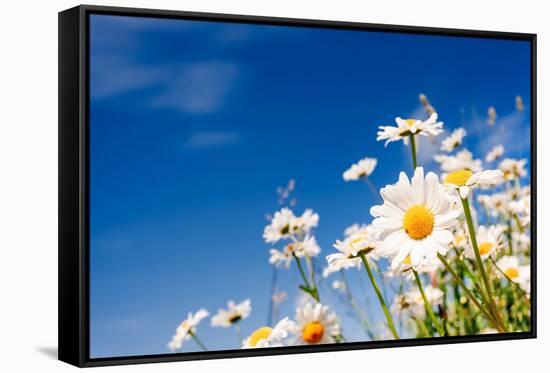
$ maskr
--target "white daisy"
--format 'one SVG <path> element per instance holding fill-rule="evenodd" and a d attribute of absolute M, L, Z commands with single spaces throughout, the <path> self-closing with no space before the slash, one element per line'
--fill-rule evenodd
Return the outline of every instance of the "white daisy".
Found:
<path fill-rule="evenodd" d="M 392 311 L 399 314 L 403 317 L 413 317 L 424 320 L 426 312 L 424 301 L 421 293 L 417 287 L 399 296 L 395 297 L 394 302 L 391 307 Z M 431 285 L 424 286 L 424 292 L 429 304 L 433 307 L 442 304 L 443 300 L 443 293 L 440 289 L 432 287 Z"/>
<path fill-rule="evenodd" d="M 286 317 L 276 324 L 274 328 L 266 326 L 256 329 L 245 341 L 243 345 L 244 349 L 255 348 L 276 347 L 285 346 L 284 341 L 287 337 L 290 330 L 294 327 L 294 323 Z"/>
<path fill-rule="evenodd" d="M 520 285 L 524 291 L 529 292 L 530 290 L 530 265 L 520 265 L 518 257 L 514 256 L 504 256 L 498 260 L 497 265 L 504 274 L 512 281 Z"/>
<path fill-rule="evenodd" d="M 292 235 L 301 235 L 308 234 L 310 230 L 318 225 L 319 219 L 319 215 L 315 213 L 310 209 L 306 209 L 302 216 L 297 217 L 290 209 L 285 207 L 275 213 L 269 225 L 267 225 L 264 229 L 263 239 L 268 243 L 275 243 L 282 239 L 288 239 Z"/>
<path fill-rule="evenodd" d="M 294 343 L 299 345 L 308 344 L 319 344 L 336 343 L 335 337 L 340 336 L 340 326 L 336 314 L 330 311 L 329 307 L 320 303 L 313 305 L 307 302 L 303 307 L 296 310 L 295 321 L 292 331 L 296 336 Z"/>
<path fill-rule="evenodd" d="M 516 178 L 521 178 L 526 176 L 527 172 L 525 168 L 526 162 L 527 164 L 527 159 L 523 159 L 519 160 L 507 158 L 500 162 L 498 168 L 503 172 L 505 180 L 512 180 Z"/>
<path fill-rule="evenodd" d="M 464 247 L 468 243 L 469 239 L 465 231 L 462 227 L 458 227 L 454 232 L 454 238 L 452 244 L 454 247 L 459 248 Z"/>
<path fill-rule="evenodd" d="M 414 275 L 412 269 L 410 256 L 407 256 L 404 260 L 396 265 L 392 266 L 389 270 L 384 273 L 384 276 L 388 278 L 395 278 L 402 277 L 408 280 L 414 280 Z M 441 261 L 434 259 L 433 261 L 425 260 L 418 266 L 414 269 L 418 274 L 422 274 L 427 273 L 431 274 L 435 273 L 438 269 L 442 267 Z"/>
<path fill-rule="evenodd" d="M 316 256 L 322 251 L 318 245 L 314 236 L 306 236 L 303 241 L 292 242 L 284 246 L 282 251 L 272 248 L 270 251 L 271 256 L 270 257 L 269 262 L 277 267 L 283 266 L 288 269 L 295 254 L 298 257 L 307 257 L 311 258 Z"/>
<path fill-rule="evenodd" d="M 471 188 L 476 186 L 481 187 L 488 187 L 496 185 L 503 181 L 503 173 L 499 170 L 487 170 L 474 173 L 471 171 L 466 169 L 462 169 L 451 172 L 444 177 L 444 185 L 448 188 L 456 189 L 459 193 L 460 197 L 464 199 L 469 195 Z"/>
<path fill-rule="evenodd" d="M 463 128 L 458 128 L 453 131 L 450 135 L 441 142 L 441 149 L 442 151 L 451 152 L 462 144 L 463 139 L 466 135 L 466 130 Z"/>
<path fill-rule="evenodd" d="M 409 135 L 413 135 L 418 134 L 424 136 L 436 136 L 443 132 L 442 125 L 443 127 L 443 122 L 437 122 L 438 115 L 434 111 L 427 120 L 423 121 L 418 119 L 403 119 L 399 117 L 395 119 L 397 126 L 379 126 L 380 131 L 377 132 L 377 141 L 386 140 L 385 145 L 391 142 L 403 140 L 405 144 L 408 144 Z"/>
<path fill-rule="evenodd" d="M 314 228 L 318 226 L 319 220 L 319 214 L 315 213 L 310 209 L 306 209 L 302 215 L 303 216 L 296 217 L 292 225 L 294 231 L 298 231 L 301 234 L 307 234 Z"/>
<path fill-rule="evenodd" d="M 343 242 L 339 240 L 333 245 L 339 252 L 327 256 L 326 258 L 328 265 L 323 274 L 325 277 L 334 272 L 344 269 L 353 267 L 360 268 L 362 261 L 359 255 L 360 253 L 364 253 L 369 259 L 378 260 L 378 256 L 376 252 L 376 247 L 378 243 L 372 226 L 367 226 L 366 229 L 358 231 L 345 238 Z"/>
<path fill-rule="evenodd" d="M 377 158 L 365 158 L 354 164 L 348 169 L 343 173 L 343 180 L 348 181 L 358 180 L 362 178 L 365 178 L 371 175 L 375 168 L 377 164 Z"/>
<path fill-rule="evenodd" d="M 454 237 L 451 231 L 457 223 L 459 210 L 453 207 L 450 200 L 447 196 L 444 187 L 440 184 L 436 175 L 430 171 L 424 178 L 424 171 L 422 167 L 417 167 L 410 183 L 404 171 L 400 173 L 399 180 L 396 184 L 383 187 L 380 192 L 385 204 L 372 207 L 370 211 L 375 218 L 372 224 L 378 231 L 380 241 L 379 254 L 389 256 L 392 260 L 392 267 L 397 267 L 409 254 L 411 259 L 411 266 L 415 268 L 421 265 L 424 260 L 432 261 L 437 257 L 437 253 L 445 254 Z"/>
<path fill-rule="evenodd" d="M 447 173 L 462 169 L 467 169 L 473 172 L 478 172 L 482 170 L 481 164 L 481 160 L 477 159 L 474 159 L 472 153 L 466 149 L 462 149 L 462 150 L 456 153 L 456 155 L 435 155 L 434 160 L 440 164 L 441 170 Z"/>
<path fill-rule="evenodd" d="M 503 241 L 503 233 L 506 227 L 500 226 L 492 225 L 488 227 L 484 226 L 478 227 L 476 237 L 478 245 L 479 253 L 482 260 L 485 260 L 502 247 Z M 475 254 L 472 247 L 468 244 L 466 252 L 466 256 L 471 259 L 475 259 Z"/>
<path fill-rule="evenodd" d="M 219 309 L 217 314 L 211 318 L 211 325 L 214 327 L 230 327 L 240 321 L 246 319 L 250 315 L 251 311 L 251 303 L 250 299 L 247 299 L 238 304 L 236 304 L 233 300 L 227 301 L 228 309 Z"/>
<path fill-rule="evenodd" d="M 275 212 L 270 224 L 265 227 L 263 236 L 264 240 L 268 243 L 275 243 L 282 239 L 290 237 L 291 229 L 292 229 L 291 225 L 295 219 L 294 213 L 288 208 L 284 207 L 279 211 Z"/>
<path fill-rule="evenodd" d="M 203 308 L 201 308 L 194 314 L 189 311 L 188 316 L 183 322 L 182 321 L 176 330 L 176 333 L 168 344 L 168 348 L 172 351 L 176 351 L 182 347 L 183 342 L 189 340 L 196 332 L 197 327 L 201 321 L 209 315 L 208 311 Z"/>
<path fill-rule="evenodd" d="M 502 145 L 498 145 L 494 147 L 486 154 L 485 160 L 487 162 L 492 162 L 498 159 L 503 155 L 504 151 L 504 146 Z"/>
<path fill-rule="evenodd" d="M 344 237 L 348 237 L 356 233 L 358 233 L 367 230 L 368 225 L 366 224 L 358 224 L 356 223 L 352 225 L 347 227 L 344 231 Z"/>
<path fill-rule="evenodd" d="M 509 196 L 505 193 L 495 193 L 490 195 L 479 195 L 477 198 L 480 205 L 484 207 L 489 213 L 492 217 L 496 217 L 500 214 L 506 215 L 508 212 L 507 208 L 509 200 Z"/>

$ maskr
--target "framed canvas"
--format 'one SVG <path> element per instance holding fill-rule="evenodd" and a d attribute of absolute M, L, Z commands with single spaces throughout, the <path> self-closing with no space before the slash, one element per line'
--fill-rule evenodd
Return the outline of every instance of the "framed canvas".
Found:
<path fill-rule="evenodd" d="M 513 33 L 91 6 L 80 6 L 59 13 L 59 360 L 81 367 L 137 363 L 237 357 L 531 338 L 536 337 L 536 35 Z"/>

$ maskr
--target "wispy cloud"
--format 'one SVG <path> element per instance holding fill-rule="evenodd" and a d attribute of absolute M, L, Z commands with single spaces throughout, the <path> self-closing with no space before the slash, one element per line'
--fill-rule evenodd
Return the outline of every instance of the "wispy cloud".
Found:
<path fill-rule="evenodd" d="M 91 67 L 91 80 L 90 91 L 92 99 L 99 99 L 108 98 L 126 93 L 161 85 L 168 80 L 171 74 L 171 68 L 166 66 L 156 65 L 141 65 L 129 59 L 118 56 L 108 57 L 102 56 L 98 56 L 93 59 Z"/>
<path fill-rule="evenodd" d="M 191 113 L 209 113 L 220 109 L 226 97 L 230 91 L 237 76 L 237 65 L 226 62 L 202 62 L 187 65 L 182 67 L 178 73 L 173 76 L 162 94 L 152 100 L 152 105 L 163 107 L 167 107 Z"/>
<path fill-rule="evenodd" d="M 216 147 L 235 144 L 239 142 L 241 137 L 239 133 L 235 131 L 204 131 L 192 134 L 186 141 L 184 145 L 185 149 L 200 149 Z"/>
<path fill-rule="evenodd" d="M 487 129 L 483 138 L 478 141 L 478 151 L 482 154 L 486 153 L 495 146 L 501 144 L 505 145 L 506 153 L 515 153 L 528 152 L 530 148 L 530 138 L 528 116 L 525 112 L 515 111 L 497 119 L 493 127 L 489 127 L 485 122 L 479 123 L 475 123 L 479 126 L 485 126 Z"/>

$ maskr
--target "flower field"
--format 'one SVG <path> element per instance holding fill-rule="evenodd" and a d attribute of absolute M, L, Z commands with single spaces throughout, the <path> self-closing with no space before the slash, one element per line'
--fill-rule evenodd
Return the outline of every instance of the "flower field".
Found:
<path fill-rule="evenodd" d="M 356 342 L 358 338 L 350 338 L 337 309 L 344 309 L 364 330 L 363 341 L 522 332 L 531 329 L 531 236 L 531 189 L 527 160 L 506 157 L 506 144 L 498 144 L 486 154 L 475 154 L 463 144 L 470 128 L 461 128 L 446 132 L 444 122 L 424 94 L 419 96 L 423 112 L 416 118 L 395 118 L 395 123 L 381 126 L 371 133 L 390 150 L 396 147 L 406 147 L 412 165 L 411 169 L 395 169 L 394 182 L 386 186 L 373 184 L 371 177 L 380 168 L 392 169 L 392 165 L 369 156 L 367 148 L 363 159 L 350 161 L 350 167 L 341 173 L 345 183 L 362 183 L 365 192 L 380 202 L 369 207 L 363 221 L 346 221 L 347 228 L 340 237 L 333 237 L 333 247 L 321 247 L 315 234 L 323 229 L 322 219 L 313 206 L 299 210 L 293 194 L 296 188 L 294 180 L 278 190 L 279 208 L 270 215 L 263 232 L 256 232 L 265 241 L 265 258 L 280 277 L 293 270 L 300 280 L 292 285 L 300 298 L 294 313 L 278 315 L 279 305 L 288 300 L 288 293 L 274 285 L 270 295 L 270 313 L 266 324 L 241 327 L 255 309 L 247 294 L 236 300 L 220 299 L 220 305 L 227 304 L 212 314 L 206 309 L 189 310 L 188 316 L 178 325 L 167 347 L 175 353 L 185 344 L 192 344 L 196 350 L 208 350 L 209 342 L 200 336 L 204 328 L 225 328 L 228 333 L 235 333 L 238 344 L 227 348 L 257 348 Z M 419 155 L 420 139 L 430 142 L 437 151 L 430 155 L 439 167 L 431 170 L 422 164 Z M 498 126 L 496 109 L 489 107 L 487 114 L 486 128 Z M 515 110 L 524 111 L 522 98 L 517 96 Z M 357 276 L 369 287 L 367 292 L 362 289 Z"/>

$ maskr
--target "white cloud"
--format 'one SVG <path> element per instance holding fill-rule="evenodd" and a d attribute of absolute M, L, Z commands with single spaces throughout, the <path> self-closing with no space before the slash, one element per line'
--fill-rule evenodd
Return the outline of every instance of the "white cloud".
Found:
<path fill-rule="evenodd" d="M 185 149 L 200 149 L 216 147 L 234 144 L 240 141 L 240 133 L 233 131 L 205 131 L 192 134 L 186 141 L 184 145 Z"/>
<path fill-rule="evenodd" d="M 498 118 L 494 126 L 490 127 L 485 123 L 475 123 L 479 126 L 485 126 L 486 128 L 484 136 L 478 139 L 478 150 L 483 156 L 496 145 L 503 144 L 507 153 L 522 152 L 528 152 L 530 147 L 530 126 L 528 121 L 529 117 L 525 112 L 514 111 L 514 112 Z"/>
<path fill-rule="evenodd" d="M 91 70 L 91 75 L 90 90 L 92 99 L 99 99 L 108 98 L 122 94 L 151 87 L 156 85 L 160 85 L 168 79 L 170 75 L 170 68 L 166 66 L 154 65 L 147 66 L 138 64 L 130 60 L 119 57 L 102 57 L 98 56 L 93 59 Z"/>
<path fill-rule="evenodd" d="M 180 71 L 171 78 L 162 94 L 152 100 L 152 104 L 156 106 L 172 108 L 186 112 L 193 113 L 208 113 L 216 111 L 220 109 L 226 97 L 230 91 L 237 76 L 238 69 L 234 64 L 223 62 L 203 62 L 186 65 L 182 67 Z"/>

